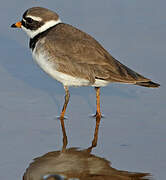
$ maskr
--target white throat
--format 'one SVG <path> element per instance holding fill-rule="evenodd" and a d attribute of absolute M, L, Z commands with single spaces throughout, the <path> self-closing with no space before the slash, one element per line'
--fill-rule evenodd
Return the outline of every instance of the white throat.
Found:
<path fill-rule="evenodd" d="M 60 19 L 56 20 L 52 20 L 48 21 L 42 26 L 36 30 L 32 30 L 28 29 L 23 26 L 20 27 L 27 33 L 30 38 L 32 38 L 36 36 L 38 34 L 42 32 L 43 32 L 51 27 L 52 27 L 62 22 L 61 21 Z"/>

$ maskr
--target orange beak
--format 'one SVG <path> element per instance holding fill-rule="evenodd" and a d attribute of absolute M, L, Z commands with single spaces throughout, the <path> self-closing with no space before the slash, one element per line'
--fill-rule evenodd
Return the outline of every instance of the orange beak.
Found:
<path fill-rule="evenodd" d="M 22 23 L 20 21 L 16 23 L 11 25 L 12 28 L 21 28 Z"/>

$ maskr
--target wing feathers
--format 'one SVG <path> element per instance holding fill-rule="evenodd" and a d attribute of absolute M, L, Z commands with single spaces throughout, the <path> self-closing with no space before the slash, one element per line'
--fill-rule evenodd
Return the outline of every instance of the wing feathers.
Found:
<path fill-rule="evenodd" d="M 95 83 L 95 79 L 101 79 L 112 82 L 116 82 L 131 83 L 135 84 L 137 82 L 149 82 L 150 80 L 137 73 L 129 68 L 122 64 L 110 55 L 96 40 L 89 35 L 75 28 L 70 25 L 64 24 L 59 24 L 47 34 L 47 39 L 45 44 L 49 44 L 49 48 L 45 47 L 50 50 L 50 56 L 54 56 L 54 62 L 55 60 L 59 71 L 69 74 L 73 76 L 89 79 L 91 83 Z"/>

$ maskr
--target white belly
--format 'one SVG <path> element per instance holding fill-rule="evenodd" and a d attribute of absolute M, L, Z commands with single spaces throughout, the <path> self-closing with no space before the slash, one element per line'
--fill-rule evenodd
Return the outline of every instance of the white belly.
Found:
<path fill-rule="evenodd" d="M 105 86 L 109 83 L 108 81 L 100 80 L 96 79 L 95 83 L 92 85 L 89 80 L 81 78 L 71 76 L 64 73 L 62 73 L 56 70 L 56 63 L 52 62 L 48 60 L 49 58 L 47 54 L 48 53 L 39 52 L 41 53 L 36 53 L 36 48 L 35 48 L 32 53 L 33 58 L 38 65 L 48 74 L 53 78 L 60 82 L 65 86 L 93 86 L 98 87 Z"/>

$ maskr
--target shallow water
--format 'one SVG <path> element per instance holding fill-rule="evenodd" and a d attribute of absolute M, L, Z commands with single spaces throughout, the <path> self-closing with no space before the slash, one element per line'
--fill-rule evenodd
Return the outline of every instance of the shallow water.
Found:
<path fill-rule="evenodd" d="M 107 87 L 101 89 L 101 108 L 104 115 L 104 119 L 101 119 L 97 147 L 92 149 L 92 154 L 98 157 L 106 159 L 111 162 L 111 167 L 120 170 L 132 172 L 150 173 L 154 179 L 165 180 L 166 156 L 165 157 L 166 145 L 165 141 L 166 133 L 166 126 L 165 115 L 166 105 L 165 68 L 166 26 L 165 19 L 166 15 L 165 8 L 166 2 L 150 0 L 142 1 L 105 1 L 94 0 L 90 1 L 86 0 L 81 2 L 69 1 L 31 1 L 26 2 L 13 0 L 13 2 L 7 0 L 1 4 L 0 9 L 1 20 L 3 25 L 0 29 L 0 47 L 1 51 L 0 66 L 0 112 L 1 116 L 0 121 L 0 150 L 1 154 L 0 171 L 0 179 L 21 179 L 26 169 L 35 157 L 42 156 L 48 152 L 61 150 L 62 146 L 62 134 L 60 121 L 56 120 L 56 116 L 60 114 L 63 103 L 64 90 L 61 84 L 50 78 L 35 65 L 32 59 L 30 52 L 27 47 L 28 41 L 25 34 L 19 30 L 10 29 L 9 25 L 19 20 L 24 10 L 32 6 L 43 6 L 57 11 L 60 15 L 63 21 L 80 28 L 94 36 L 112 55 L 131 68 L 161 84 L 160 89 L 148 89 L 141 87 L 127 85 L 111 84 Z M 91 146 L 96 122 L 95 119 L 90 117 L 95 111 L 95 92 L 93 88 L 87 87 L 82 88 L 70 88 L 71 98 L 67 110 L 65 124 L 68 137 L 68 144 L 67 148 L 74 147 L 78 147 L 82 149 L 86 149 Z"/>
<path fill-rule="evenodd" d="M 48 152 L 40 157 L 35 158 L 26 170 L 23 177 L 24 180 L 41 180 L 41 178 L 48 180 L 54 180 L 54 178 L 57 180 L 64 180 L 68 178 L 86 180 L 111 180 L 109 179 L 116 180 L 133 179 L 138 180 L 151 178 L 151 175 L 148 173 L 143 173 L 123 171 L 115 169 L 111 167 L 111 162 L 101 157 L 92 154 L 92 151 L 97 145 L 99 128 L 101 119 L 102 118 L 96 117 L 96 122 L 93 139 L 91 145 L 87 148 L 80 150 L 77 146 L 77 148 L 73 147 L 67 148 L 68 140 L 65 127 L 64 119 L 60 119 L 63 137 L 63 145 L 61 149 L 57 151 Z"/>

